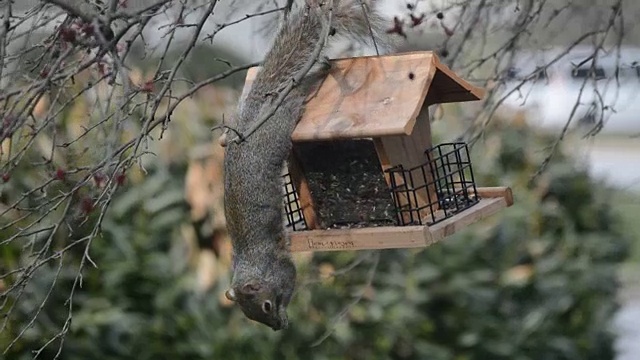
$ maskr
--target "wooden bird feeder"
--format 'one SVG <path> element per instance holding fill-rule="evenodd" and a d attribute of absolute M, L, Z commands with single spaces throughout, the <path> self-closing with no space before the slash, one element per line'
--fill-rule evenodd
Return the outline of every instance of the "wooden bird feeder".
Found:
<path fill-rule="evenodd" d="M 435 104 L 481 100 L 484 91 L 469 84 L 454 74 L 431 52 L 414 52 L 394 55 L 340 59 L 332 61 L 332 70 L 317 91 L 309 97 L 305 112 L 292 135 L 293 149 L 285 176 L 285 210 L 292 251 L 315 251 L 412 248 L 428 246 L 514 203 L 509 187 L 482 188 L 476 186 L 467 147 L 465 143 L 432 144 L 428 106 Z M 247 94 L 258 69 L 253 67 L 248 73 L 243 94 Z"/>

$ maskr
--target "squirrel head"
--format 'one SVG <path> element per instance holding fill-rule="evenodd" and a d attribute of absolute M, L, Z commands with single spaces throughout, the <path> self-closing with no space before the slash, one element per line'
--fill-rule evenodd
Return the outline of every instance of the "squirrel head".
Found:
<path fill-rule="evenodd" d="M 261 323 L 270 327 L 275 331 L 287 329 L 289 324 L 287 314 L 287 307 L 290 301 L 295 287 L 296 275 L 296 270 L 292 260 L 287 258 L 280 261 L 278 266 L 271 270 L 272 274 L 261 278 L 251 278 L 233 286 L 225 292 L 225 296 L 230 300 L 238 304 L 245 316 L 250 319 Z"/>

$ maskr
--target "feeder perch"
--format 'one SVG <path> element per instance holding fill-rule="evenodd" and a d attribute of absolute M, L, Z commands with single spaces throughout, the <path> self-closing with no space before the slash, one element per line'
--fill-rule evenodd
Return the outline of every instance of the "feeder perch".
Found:
<path fill-rule="evenodd" d="M 428 246 L 512 204 L 513 200 L 510 187 L 483 188 L 476 186 L 467 146 L 463 143 L 432 144 L 428 106 L 436 104 L 473 101 L 482 99 L 484 91 L 471 85 L 454 74 L 431 52 L 415 52 L 385 56 L 361 57 L 333 60 L 331 72 L 316 91 L 309 96 L 305 111 L 292 136 L 293 149 L 284 174 L 286 224 L 291 236 L 291 251 L 315 251 L 412 248 Z M 247 75 L 243 96 L 247 94 L 258 69 L 251 68 Z"/>

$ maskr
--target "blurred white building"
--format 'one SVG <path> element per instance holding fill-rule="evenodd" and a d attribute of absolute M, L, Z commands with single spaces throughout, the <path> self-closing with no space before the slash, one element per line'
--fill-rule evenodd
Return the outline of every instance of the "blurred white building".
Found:
<path fill-rule="evenodd" d="M 498 96 L 505 99 L 500 112 L 507 114 L 517 112 L 524 113 L 529 124 L 546 131 L 559 134 L 570 118 L 569 130 L 581 135 L 586 134 L 602 125 L 598 136 L 577 142 L 576 152 L 589 166 L 594 175 L 608 180 L 610 184 L 622 188 L 640 190 L 640 47 L 625 46 L 608 53 L 599 52 L 594 64 L 592 57 L 594 52 L 592 47 L 577 47 L 567 53 L 564 48 L 518 54 L 509 72 L 507 81 Z"/>
<path fill-rule="evenodd" d="M 583 126 L 587 129 L 592 128 L 602 120 L 602 134 L 629 134 L 635 132 L 640 134 L 640 47 L 625 46 L 607 53 L 600 51 L 595 61 L 591 58 L 594 52 L 592 47 L 577 47 L 566 53 L 566 49 L 555 49 L 544 51 L 528 52 L 519 54 L 509 72 L 506 86 L 500 94 L 507 97 L 504 102 L 505 110 L 524 111 L 533 125 L 552 130 L 562 129 L 571 117 L 571 126 Z M 534 79 L 523 85 L 522 79 L 534 73 Z"/>

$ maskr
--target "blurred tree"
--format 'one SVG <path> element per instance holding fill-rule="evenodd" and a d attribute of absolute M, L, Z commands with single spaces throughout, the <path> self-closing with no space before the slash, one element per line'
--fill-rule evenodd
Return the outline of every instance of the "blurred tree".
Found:
<path fill-rule="evenodd" d="M 299 259 L 303 283 L 291 307 L 292 329 L 277 333 L 248 321 L 221 296 L 229 280 L 227 271 L 218 272 L 208 287 L 196 282 L 198 244 L 182 193 L 186 168 L 158 160 L 146 168 L 150 172 L 114 195 L 112 207 L 103 221 L 103 235 L 95 240 L 90 254 L 100 265 L 84 272 L 82 288 L 76 288 L 73 305 L 74 313 L 61 359 L 224 359 L 299 359 L 613 359 L 611 319 L 616 307 L 616 268 L 627 256 L 629 239 L 621 233 L 609 201 L 610 193 L 564 156 L 555 157 L 548 171 L 530 186 L 524 174 L 537 167 L 544 157 L 534 150 L 551 142 L 527 129 L 497 124 L 488 134 L 486 142 L 474 148 L 478 181 L 490 185 L 512 178 L 517 201 L 513 208 L 425 250 L 391 250 L 380 252 L 316 253 L 310 261 Z M 0 341 L 3 348 L 22 328 L 29 328 L 6 355 L 7 359 L 26 359 L 58 333 L 67 316 L 65 303 L 83 253 L 68 253 L 58 277 L 56 263 L 44 265 L 25 288 L 25 293 Z M 18 252 L 7 251 L 3 263 L 16 263 Z M 48 346 L 40 357 L 53 358 L 58 346 Z M 44 308 L 38 308 L 57 277 L 58 286 L 54 287 Z M 34 323 L 29 325 L 35 311 L 42 312 Z"/>
<path fill-rule="evenodd" d="M 606 12 L 584 23 L 576 20 L 585 4 L 571 1 L 464 0 L 453 4 L 422 1 L 401 2 L 400 26 L 389 28 L 399 36 L 421 36 L 425 28 L 435 29 L 444 36 L 434 49 L 456 70 L 491 90 L 480 114 L 469 117 L 476 126 L 464 125 L 471 138 L 492 134 L 491 140 L 475 149 L 483 184 L 514 183 L 519 203 L 508 212 L 424 252 L 396 251 L 367 254 L 317 254 L 312 260 L 300 257 L 301 273 L 314 276 L 347 266 L 350 270 L 301 288 L 291 312 L 297 322 L 289 332 L 272 334 L 249 324 L 241 314 L 228 308 L 220 293 L 227 280 L 228 248 L 219 211 L 219 194 L 211 195 L 211 208 L 192 202 L 199 194 L 184 193 L 186 171 L 197 174 L 196 162 L 211 155 L 215 165 L 199 168 L 205 176 L 219 165 L 215 151 L 189 156 L 195 145 L 212 141 L 211 128 L 234 111 L 239 92 L 211 84 L 239 85 L 249 64 L 240 64 L 228 53 L 207 47 L 221 30 L 250 19 L 282 13 L 283 1 L 253 2 L 219 18 L 216 0 L 98 1 L 43 0 L 34 2 L 0 1 L 0 167 L 0 346 L 7 359 L 54 358 L 60 346 L 63 359 L 260 357 L 265 358 L 420 358 L 449 359 L 502 358 L 561 359 L 611 357 L 611 339 L 605 325 L 615 306 L 615 267 L 626 256 L 626 240 L 611 215 L 606 193 L 567 159 L 531 153 L 550 144 L 525 128 L 489 127 L 500 100 L 497 92 L 516 53 L 540 43 L 539 30 L 548 28 L 545 38 L 553 38 L 570 23 L 580 30 L 557 57 L 564 57 L 575 44 L 591 43 L 593 65 L 602 53 L 613 52 L 626 39 L 631 17 L 623 17 L 623 0 L 607 3 Z M 529 177 L 543 164 L 549 168 L 528 188 Z M 537 73 L 523 74 L 522 84 L 535 79 Z M 202 183 L 202 189 L 215 188 L 216 181 Z M 349 304 L 342 320 L 332 321 Z"/>

